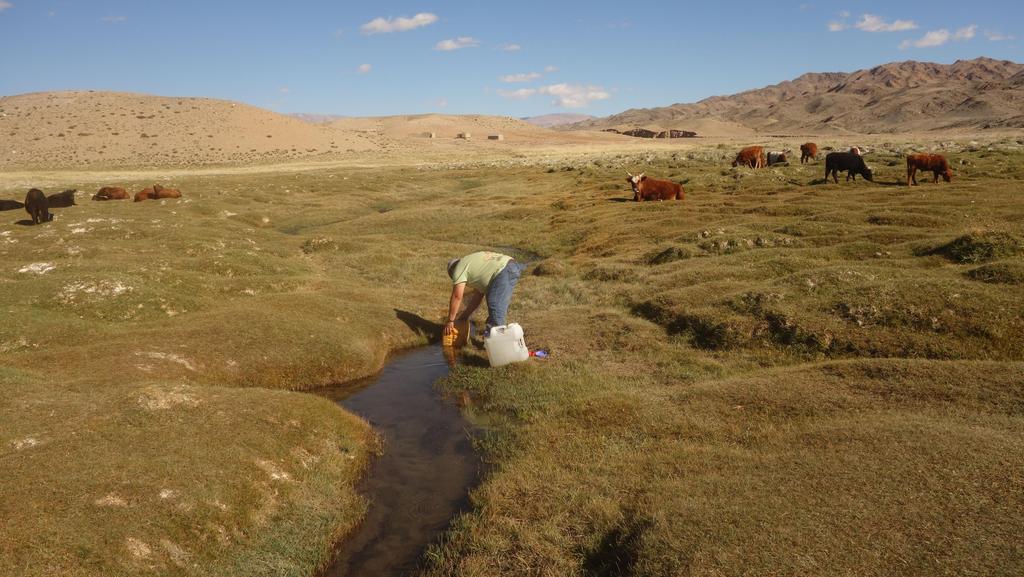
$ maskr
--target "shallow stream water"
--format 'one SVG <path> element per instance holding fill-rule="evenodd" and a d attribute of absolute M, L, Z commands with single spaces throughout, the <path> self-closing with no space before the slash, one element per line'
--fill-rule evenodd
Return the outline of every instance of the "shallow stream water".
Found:
<path fill-rule="evenodd" d="M 314 392 L 333 400 L 346 409 L 365 418 L 384 441 L 383 454 L 374 460 L 358 490 L 370 499 L 367 516 L 355 532 L 343 542 L 334 562 L 325 574 L 330 577 L 351 576 L 369 577 L 406 575 L 415 571 L 427 546 L 438 539 L 453 517 L 468 506 L 468 492 L 478 481 L 479 461 L 470 442 L 471 426 L 462 417 L 456 403 L 443 399 L 433 384 L 449 372 L 440 346 L 434 345 L 395 355 L 378 376 L 351 384 L 321 389 Z"/>

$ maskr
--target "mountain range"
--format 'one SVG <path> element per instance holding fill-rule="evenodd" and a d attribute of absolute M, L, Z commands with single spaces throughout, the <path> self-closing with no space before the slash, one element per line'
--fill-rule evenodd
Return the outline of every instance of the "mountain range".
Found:
<path fill-rule="evenodd" d="M 701 131 L 698 126 L 708 126 L 709 121 L 730 125 L 733 133 L 740 127 L 763 134 L 881 133 L 1024 128 L 1024 64 L 985 57 L 946 64 L 913 61 L 895 62 L 849 73 L 837 72 L 810 73 L 774 85 L 726 96 L 713 96 L 695 103 L 679 104 L 656 108 L 632 109 L 607 117 L 587 120 L 560 127 L 575 130 L 648 128 L 654 130 L 676 129 Z"/>

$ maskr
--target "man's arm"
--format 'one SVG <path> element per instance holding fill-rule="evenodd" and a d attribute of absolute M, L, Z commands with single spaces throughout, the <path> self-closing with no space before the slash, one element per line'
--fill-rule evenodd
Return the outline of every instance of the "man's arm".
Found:
<path fill-rule="evenodd" d="M 454 326 L 454 322 L 457 317 L 458 313 L 463 297 L 465 289 L 465 283 L 454 284 L 453 287 L 450 299 L 448 315 L 444 327 L 444 335 L 450 334 Z"/>

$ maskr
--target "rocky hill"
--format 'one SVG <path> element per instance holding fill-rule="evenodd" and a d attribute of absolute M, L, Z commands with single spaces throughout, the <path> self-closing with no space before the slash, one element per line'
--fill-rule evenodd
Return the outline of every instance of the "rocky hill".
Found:
<path fill-rule="evenodd" d="M 637 128 L 694 130 L 703 135 L 715 135 L 697 128 L 709 120 L 736 125 L 764 134 L 884 133 L 1024 127 L 1024 64 L 985 58 L 979 58 L 948 65 L 913 61 L 891 63 L 851 73 L 810 73 L 775 85 L 727 96 L 715 96 L 694 103 L 647 109 L 633 109 L 611 116 L 573 124 L 564 128 L 572 129 Z"/>

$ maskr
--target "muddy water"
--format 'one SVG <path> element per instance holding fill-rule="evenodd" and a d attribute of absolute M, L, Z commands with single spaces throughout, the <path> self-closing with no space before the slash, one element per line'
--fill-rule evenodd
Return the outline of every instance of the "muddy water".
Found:
<path fill-rule="evenodd" d="M 455 404 L 443 399 L 433 386 L 436 380 L 446 375 L 448 370 L 440 345 L 421 348 L 395 356 L 377 377 L 356 383 L 315 391 L 366 419 L 384 440 L 384 453 L 374 461 L 359 490 L 371 500 L 367 516 L 356 532 L 343 543 L 336 559 L 325 575 L 332 577 L 349 576 L 400 576 L 414 572 L 426 547 L 437 539 L 453 517 L 468 505 L 467 494 L 478 478 L 479 463 L 469 440 L 470 425 L 464 420 Z"/>

